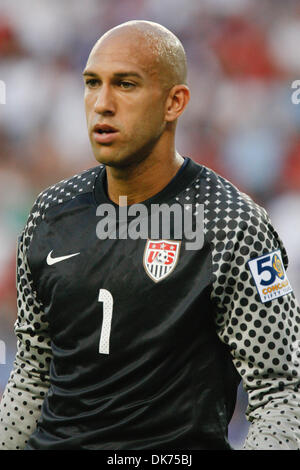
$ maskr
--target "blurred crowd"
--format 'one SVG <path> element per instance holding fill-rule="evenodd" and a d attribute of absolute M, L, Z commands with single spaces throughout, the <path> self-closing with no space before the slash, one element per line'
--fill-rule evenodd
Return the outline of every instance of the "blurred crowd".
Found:
<path fill-rule="evenodd" d="M 300 252 L 298 248 L 300 229 L 300 106 L 291 103 L 292 82 L 300 78 L 300 0 L 145 0 L 43 0 L 26 0 L 22 2 L 0 1 L 0 79 L 6 84 L 6 104 L 0 104 L 0 337 L 6 344 L 6 365 L 0 365 L 0 396 L 6 383 L 15 353 L 15 339 L 12 332 L 16 314 L 15 269 L 15 252 L 16 240 L 24 225 L 33 201 L 42 189 L 64 178 L 96 165 L 89 146 L 83 104 L 83 83 L 81 74 L 93 43 L 108 29 L 122 22 L 134 19 L 144 19 L 159 22 L 173 31 L 182 41 L 187 53 L 189 72 L 188 80 L 192 98 L 178 126 L 177 145 L 179 152 L 213 169 L 230 180 L 267 209 L 288 250 L 290 260 L 289 277 L 300 299 Z M 245 394 L 240 389 L 238 405 L 230 429 L 230 438 L 234 446 L 239 447 L 247 431 L 247 424 L 243 415 L 246 405 Z"/>

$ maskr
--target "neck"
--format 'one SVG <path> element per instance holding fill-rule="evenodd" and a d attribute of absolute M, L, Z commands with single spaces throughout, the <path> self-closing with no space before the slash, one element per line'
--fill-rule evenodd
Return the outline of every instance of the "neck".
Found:
<path fill-rule="evenodd" d="M 135 204 L 146 200 L 158 193 L 167 185 L 176 174 L 183 163 L 184 159 L 174 149 L 166 156 L 151 155 L 137 165 L 123 168 L 106 167 L 108 187 L 108 196 L 114 203 L 119 204 L 119 196 L 127 196 L 127 205 Z"/>

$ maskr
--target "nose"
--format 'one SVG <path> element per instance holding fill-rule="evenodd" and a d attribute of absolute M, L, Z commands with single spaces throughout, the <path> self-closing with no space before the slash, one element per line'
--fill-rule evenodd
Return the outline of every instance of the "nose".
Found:
<path fill-rule="evenodd" d="M 115 112 L 115 104 L 111 88 L 108 85 L 102 84 L 97 93 L 96 101 L 95 102 L 94 109 L 97 114 L 104 115 L 113 115 Z"/>

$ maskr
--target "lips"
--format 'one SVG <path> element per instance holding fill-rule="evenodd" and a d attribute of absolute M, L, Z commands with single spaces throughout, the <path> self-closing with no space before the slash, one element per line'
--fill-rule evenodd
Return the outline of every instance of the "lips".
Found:
<path fill-rule="evenodd" d="M 93 132 L 92 134 L 95 141 L 99 143 L 109 143 L 113 142 L 116 138 L 118 134 L 119 131 L 115 128 L 114 127 L 107 124 L 96 124 L 93 128 Z"/>

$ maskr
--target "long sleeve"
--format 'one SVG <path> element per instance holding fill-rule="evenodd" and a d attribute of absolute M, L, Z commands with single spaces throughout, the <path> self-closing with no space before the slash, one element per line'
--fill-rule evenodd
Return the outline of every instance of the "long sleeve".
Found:
<path fill-rule="evenodd" d="M 30 245 L 34 229 L 40 218 L 37 203 L 31 212 L 26 226 L 18 242 L 17 265 L 17 295 L 18 313 L 15 325 L 15 333 L 17 337 L 17 351 L 12 371 L 0 404 L 0 450 L 23 449 L 30 435 L 34 431 L 41 412 L 42 403 L 49 387 L 49 366 L 51 359 L 51 352 L 48 328 L 42 306 L 35 293 L 27 260 L 27 251 Z"/>
<path fill-rule="evenodd" d="M 215 313 L 215 322 L 219 338 L 228 346 L 235 366 L 242 379 L 244 389 L 247 391 L 249 404 L 246 415 L 251 424 L 244 448 L 250 450 L 300 449 L 300 369 L 298 355 L 300 343 L 299 329 L 300 323 L 300 310 L 293 293 L 290 288 L 285 270 L 288 265 L 287 254 L 265 211 L 249 201 L 245 201 L 241 200 L 237 209 L 238 216 L 233 222 L 229 222 L 226 229 L 222 224 L 222 242 L 216 229 L 214 233 L 213 264 L 214 283 L 211 296 Z M 275 256 L 279 275 L 276 277 L 271 263 Z"/>

